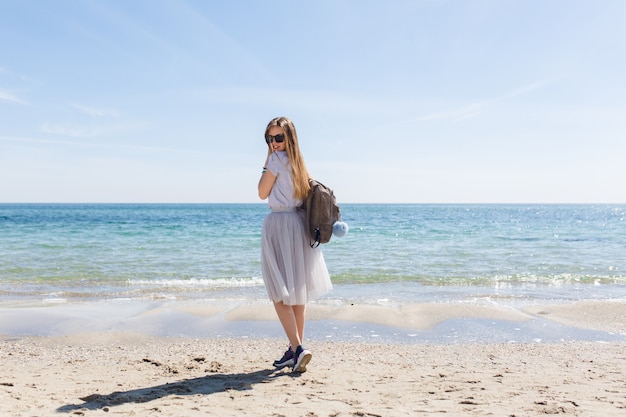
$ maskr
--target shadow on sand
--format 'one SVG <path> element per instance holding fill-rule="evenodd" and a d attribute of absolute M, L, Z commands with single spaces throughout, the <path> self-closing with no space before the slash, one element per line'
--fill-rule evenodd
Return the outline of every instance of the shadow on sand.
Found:
<path fill-rule="evenodd" d="M 202 394 L 206 395 L 231 390 L 242 391 L 252 389 L 253 385 L 260 383 L 265 383 L 282 376 L 294 376 L 293 374 L 275 369 L 267 369 L 250 373 L 228 374 L 219 373 L 191 379 L 149 387 L 125 391 L 118 391 L 107 394 L 93 394 L 80 398 L 84 402 L 80 404 L 70 404 L 59 407 L 56 412 L 69 413 L 81 409 L 95 410 L 127 403 L 144 403 L 171 395 L 189 395 Z"/>

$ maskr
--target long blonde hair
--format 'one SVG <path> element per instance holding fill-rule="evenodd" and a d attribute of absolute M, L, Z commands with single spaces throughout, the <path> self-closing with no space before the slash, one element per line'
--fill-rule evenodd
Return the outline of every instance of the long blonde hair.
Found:
<path fill-rule="evenodd" d="M 286 117 L 278 117 L 271 120 L 268 124 L 265 131 L 265 137 L 267 138 L 269 129 L 273 126 L 278 126 L 282 128 L 285 134 L 286 146 L 286 150 L 292 170 L 294 193 L 294 197 L 303 201 L 308 196 L 310 189 L 309 181 L 310 175 L 307 169 L 302 155 L 299 148 L 297 135 L 295 127 L 292 121 Z"/>

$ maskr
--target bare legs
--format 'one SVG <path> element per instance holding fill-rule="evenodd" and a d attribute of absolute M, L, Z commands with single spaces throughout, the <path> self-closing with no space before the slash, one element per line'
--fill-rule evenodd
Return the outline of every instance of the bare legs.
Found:
<path fill-rule="evenodd" d="M 302 344 L 304 333 L 306 310 L 306 305 L 286 305 L 281 302 L 274 303 L 277 314 L 290 342 L 291 348 L 294 353 L 293 358 L 293 372 L 305 372 L 308 364 L 312 356 L 311 352 L 303 348 Z"/>
<path fill-rule="evenodd" d="M 304 337 L 304 333 L 306 313 L 306 305 L 286 305 L 281 302 L 275 302 L 274 306 L 280 321 L 283 327 L 293 349 L 301 345 Z"/>

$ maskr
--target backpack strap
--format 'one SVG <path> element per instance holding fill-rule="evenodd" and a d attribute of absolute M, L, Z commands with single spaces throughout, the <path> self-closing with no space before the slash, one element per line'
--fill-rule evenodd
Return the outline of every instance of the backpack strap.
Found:
<path fill-rule="evenodd" d="M 319 246 L 320 244 L 320 232 L 319 228 L 316 228 L 315 231 L 315 238 L 314 240 L 310 245 L 311 248 L 315 248 Z"/>

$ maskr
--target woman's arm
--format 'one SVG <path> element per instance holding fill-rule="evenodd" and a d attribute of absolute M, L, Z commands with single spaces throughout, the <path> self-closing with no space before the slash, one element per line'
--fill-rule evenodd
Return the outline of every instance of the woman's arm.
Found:
<path fill-rule="evenodd" d="M 259 181 L 258 186 L 258 194 L 260 199 L 264 200 L 268 197 L 275 182 L 277 178 L 268 170 L 266 170 L 272 151 L 268 148 L 268 154 L 264 165 L 263 172 Z"/>
<path fill-rule="evenodd" d="M 265 171 L 262 175 L 259 181 L 258 188 L 258 194 L 260 199 L 264 200 L 268 197 L 275 182 L 277 178 L 269 171 Z"/>

